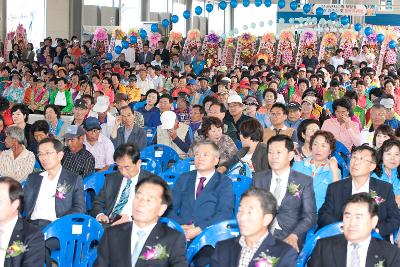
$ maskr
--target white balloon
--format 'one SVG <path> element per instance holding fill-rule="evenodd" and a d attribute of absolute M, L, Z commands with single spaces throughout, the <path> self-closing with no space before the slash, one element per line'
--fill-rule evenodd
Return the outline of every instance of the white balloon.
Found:
<path fill-rule="evenodd" d="M 268 23 L 269 26 L 272 26 L 273 24 L 273 20 L 269 20 Z"/>
<path fill-rule="evenodd" d="M 243 28 L 244 30 L 248 30 L 248 26 L 246 25 L 244 25 Z"/>
<path fill-rule="evenodd" d="M 293 24 L 294 22 L 294 18 L 290 18 L 289 21 L 290 24 Z"/>
<path fill-rule="evenodd" d="M 259 24 L 260 27 L 264 27 L 265 23 L 264 25 L 264 21 L 260 21 Z"/>
<path fill-rule="evenodd" d="M 238 28 L 234 28 L 234 33 L 236 34 L 240 33 L 239 32 Z"/>
<path fill-rule="evenodd" d="M 285 24 L 285 19 L 284 18 L 280 18 L 279 21 L 279 23 L 283 24 L 284 22 Z"/>
<path fill-rule="evenodd" d="M 251 25 L 251 28 L 255 29 L 256 27 L 256 23 L 252 22 L 254 23 L 251 23 L 250 27 Z"/>

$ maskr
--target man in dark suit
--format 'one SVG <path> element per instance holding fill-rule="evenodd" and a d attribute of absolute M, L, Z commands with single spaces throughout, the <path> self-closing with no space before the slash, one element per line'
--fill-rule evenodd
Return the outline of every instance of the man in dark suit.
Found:
<path fill-rule="evenodd" d="M 159 217 L 164 213 L 171 201 L 171 192 L 166 182 L 157 176 L 153 175 L 138 182 L 133 203 L 133 222 L 129 222 L 112 227 L 107 227 L 101 240 L 96 261 L 94 266 L 99 267 L 111 267 L 134 266 L 138 267 L 151 266 L 166 267 L 170 266 L 179 267 L 184 267 L 188 266 L 185 256 L 185 240 L 183 235 L 177 231 L 158 221 Z M 156 248 L 158 253 L 153 253 Z"/>
<path fill-rule="evenodd" d="M 351 178 L 342 180 L 331 184 L 328 187 L 325 201 L 319 211 L 318 218 L 318 226 L 321 227 L 335 222 L 342 221 L 343 217 L 343 207 L 347 200 L 354 194 L 362 192 L 370 193 L 378 204 L 378 214 L 379 220 L 377 226 L 379 232 L 384 239 L 389 239 L 390 234 L 396 229 L 398 229 L 400 224 L 400 215 L 399 210 L 395 201 L 392 185 L 374 178 L 370 177 L 370 173 L 376 168 L 375 155 L 375 150 L 367 145 L 363 145 L 353 149 L 350 164 L 350 170 Z"/>
<path fill-rule="evenodd" d="M 22 205 L 24 195 L 21 184 L 9 177 L 0 177 L 0 196 L 1 202 L 0 207 L 1 211 L 0 216 L 0 247 L 2 248 L 0 251 L 0 266 L 7 267 L 34 266 L 43 265 L 45 258 L 45 245 L 43 233 L 35 227 L 18 216 L 20 210 Z M 8 250 L 12 246 L 20 246 L 18 247 L 26 246 L 26 249 L 20 253 Z"/>
<path fill-rule="evenodd" d="M 43 228 L 53 221 L 68 214 L 79 213 L 85 213 L 85 204 L 83 186 L 81 177 L 61 167 L 61 161 L 63 157 L 63 144 L 58 140 L 54 138 L 46 138 L 39 143 L 38 154 L 39 160 L 45 171 L 40 173 L 33 173 L 28 176 L 26 184 L 24 188 L 24 202 L 23 209 L 26 215 L 27 220 L 39 228 Z"/>
<path fill-rule="evenodd" d="M 160 55 L 163 62 L 163 63 L 168 64 L 170 63 L 170 55 L 168 50 L 166 49 L 165 48 L 165 42 L 162 40 L 161 39 L 158 43 L 158 48 L 155 52 L 155 53 Z"/>
<path fill-rule="evenodd" d="M 111 134 L 111 138 L 110 138 L 114 145 L 114 148 L 126 143 L 133 144 L 140 150 L 146 147 L 147 143 L 146 134 L 142 127 L 135 125 L 135 117 L 134 110 L 129 106 L 125 106 L 120 108 L 120 116 L 117 117 Z M 125 137 L 127 132 L 128 134 L 129 132 L 127 140 Z M 122 123 L 123 127 L 120 127 Z"/>
<path fill-rule="evenodd" d="M 277 200 L 278 204 L 278 215 L 272 225 L 271 229 L 275 237 L 284 241 L 295 248 L 298 253 L 302 246 L 307 231 L 315 225 L 317 220 L 317 215 L 315 197 L 312 180 L 310 177 L 295 171 L 291 170 L 290 165 L 294 157 L 294 146 L 293 142 L 288 136 L 282 135 L 277 135 L 270 138 L 267 143 L 268 149 L 268 160 L 271 170 L 264 171 L 256 173 L 253 178 L 253 186 L 263 188 L 273 193 Z"/>
<path fill-rule="evenodd" d="M 237 217 L 239 227 L 241 236 L 223 241 L 217 243 L 214 253 L 211 259 L 211 267 L 229 267 L 250 266 L 248 267 L 263 266 L 260 262 L 267 262 L 268 259 L 274 259 L 273 267 L 289 267 L 296 266 L 297 254 L 295 250 L 289 245 L 273 236 L 268 229 L 276 214 L 277 210 L 277 204 L 276 200 L 272 194 L 264 189 L 253 187 L 243 194 L 240 202 L 240 206 Z"/>
<path fill-rule="evenodd" d="M 344 266 L 389 267 L 395 267 L 400 266 L 400 250 L 388 242 L 371 237 L 371 231 L 377 227 L 378 223 L 378 205 L 371 195 L 363 192 L 352 195 L 344 204 L 343 221 L 343 234 L 317 240 L 317 244 L 311 256 L 308 266 L 313 267 L 340 267 Z"/>
<path fill-rule="evenodd" d="M 139 53 L 138 58 L 138 62 L 141 64 L 145 64 L 153 62 L 154 56 L 149 50 L 149 46 L 148 44 L 144 44 L 143 47 L 143 52 Z"/>
<path fill-rule="evenodd" d="M 171 209 L 168 214 L 169 217 L 182 225 L 187 239 L 192 240 L 204 229 L 209 226 L 232 218 L 234 207 L 234 196 L 232 187 L 232 183 L 228 177 L 215 171 L 215 167 L 218 163 L 219 159 L 219 149 L 217 145 L 210 141 L 203 141 L 196 144 L 194 148 L 194 161 L 196 170 L 181 175 L 177 181 L 173 190 L 173 204 Z"/>
<path fill-rule="evenodd" d="M 135 145 L 129 144 L 123 144 L 116 148 L 113 156 L 118 168 L 118 172 L 107 174 L 105 179 L 105 183 L 99 194 L 94 197 L 92 213 L 91 215 L 95 217 L 100 223 L 117 225 L 129 221 L 132 215 L 132 203 L 135 193 L 136 184 L 142 179 L 154 175 L 151 173 L 140 169 L 141 163 L 139 150 Z"/>

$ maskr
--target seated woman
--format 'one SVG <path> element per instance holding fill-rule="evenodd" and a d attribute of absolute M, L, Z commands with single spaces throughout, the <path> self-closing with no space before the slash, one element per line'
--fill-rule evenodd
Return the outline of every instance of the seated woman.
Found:
<path fill-rule="evenodd" d="M 304 119 L 300 124 L 297 131 L 297 135 L 299 143 L 297 148 L 296 149 L 295 153 L 296 153 L 295 159 L 296 161 L 300 161 L 310 156 L 311 155 L 310 142 L 311 137 L 314 133 L 320 129 L 318 121 L 313 119 Z"/>
<path fill-rule="evenodd" d="M 399 177 L 400 169 L 400 141 L 395 139 L 390 139 L 385 141 L 384 141 L 381 147 L 378 151 L 376 157 L 376 168 L 370 177 L 376 178 L 389 183 L 393 185 L 394 195 L 395 193 L 395 200 L 400 208 L 400 175 Z"/>
<path fill-rule="evenodd" d="M 296 171 L 300 172 L 313 178 L 313 187 L 314 189 L 317 209 L 318 211 L 324 202 L 327 189 L 329 184 L 340 179 L 340 173 L 336 159 L 330 156 L 336 148 L 336 140 L 332 133 L 319 130 L 312 136 L 309 144 L 311 152 L 311 156 L 293 164 L 292 169 Z"/>
<path fill-rule="evenodd" d="M 383 142 L 389 139 L 394 139 L 395 137 L 393 128 L 388 125 L 383 124 L 383 125 L 378 126 L 374 133 L 373 142 L 373 146 L 375 149 L 379 149 L 382 146 Z"/>
<path fill-rule="evenodd" d="M 36 86 L 33 88 L 29 97 L 29 109 L 34 112 L 32 113 L 39 114 L 43 114 L 44 108 L 48 103 L 49 99 L 49 92 L 47 88 L 45 86 L 46 83 L 43 79 L 34 77 L 34 81 L 36 82 Z"/>
<path fill-rule="evenodd" d="M 66 130 L 67 126 L 61 118 L 61 113 L 58 107 L 54 105 L 47 105 L 44 110 L 44 113 L 45 119 L 48 123 L 50 128 L 50 133 L 57 138 L 61 140 L 61 139 L 64 134 Z"/>
<path fill-rule="evenodd" d="M 24 99 L 25 91 L 25 89 L 22 83 L 21 76 L 17 73 L 12 73 L 10 79 L 11 79 L 11 83 L 6 84 L 2 93 L 3 96 L 11 103 L 15 104 L 22 103 Z"/>
<path fill-rule="evenodd" d="M 6 129 L 5 133 L 6 137 L 5 140 L 5 144 L 8 150 L 3 151 L 0 155 L 0 176 L 7 176 L 12 177 L 17 180 L 21 181 L 27 178 L 29 174 L 33 171 L 35 162 L 35 156 L 31 151 L 27 150 L 25 146 L 26 142 L 24 133 L 23 129 L 22 129 L 17 126 L 11 126 Z"/>
<path fill-rule="evenodd" d="M 59 78 L 57 82 L 57 88 L 52 94 L 51 92 L 49 104 L 58 106 L 60 109 L 62 114 L 72 114 L 73 106 L 74 106 L 71 93 L 67 88 L 68 81 L 64 78 Z"/>
<path fill-rule="evenodd" d="M 257 99 L 253 96 L 248 96 L 244 101 L 245 106 L 246 104 L 246 109 L 245 111 L 246 115 L 247 115 L 258 120 L 263 128 L 267 128 L 271 126 L 271 122 L 269 118 L 266 114 L 262 114 L 258 112 L 260 105 Z"/>
<path fill-rule="evenodd" d="M 13 125 L 18 127 L 24 131 L 25 137 L 26 142 L 28 147 L 33 141 L 34 143 L 33 133 L 32 135 L 31 128 L 31 124 L 27 123 L 29 118 L 29 110 L 27 106 L 23 104 L 15 104 L 11 109 L 12 119 L 14 124 Z"/>
<path fill-rule="evenodd" d="M 236 146 L 232 139 L 227 135 L 223 134 L 223 130 L 224 126 L 223 122 L 219 119 L 215 117 L 205 117 L 202 123 L 202 127 L 199 131 L 199 136 L 195 138 L 195 142 L 202 141 L 206 139 L 212 141 L 219 146 L 220 157 L 219 166 L 231 160 L 238 151 Z M 193 156 L 192 147 L 189 152 L 189 156 Z"/>
<path fill-rule="evenodd" d="M 138 109 L 137 111 L 141 113 L 143 115 L 144 121 L 144 125 L 147 127 L 156 127 L 160 125 L 161 124 L 160 117 L 160 111 L 158 107 L 155 106 L 158 104 L 159 99 L 159 95 L 157 91 L 153 89 L 150 89 L 146 94 L 146 105 L 143 107 Z"/>
<path fill-rule="evenodd" d="M 241 123 L 239 128 L 240 132 L 240 139 L 242 144 L 242 148 L 232 157 L 232 159 L 220 165 L 218 169 L 219 172 L 225 172 L 229 167 L 234 165 L 240 161 L 248 164 L 252 172 L 257 172 L 269 169 L 267 156 L 268 154 L 267 149 L 267 145 L 263 143 L 263 129 L 261 125 L 257 119 L 252 118 Z"/>

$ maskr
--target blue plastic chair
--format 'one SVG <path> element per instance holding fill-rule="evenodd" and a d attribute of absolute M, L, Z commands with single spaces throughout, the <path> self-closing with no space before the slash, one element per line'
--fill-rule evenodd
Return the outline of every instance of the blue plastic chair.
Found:
<path fill-rule="evenodd" d="M 180 177 L 181 173 L 178 173 L 174 172 L 170 169 L 168 169 L 160 175 L 163 179 L 165 181 L 166 181 L 169 186 L 171 190 L 173 189 L 175 184 L 179 177 Z"/>
<path fill-rule="evenodd" d="M 170 163 L 174 164 L 180 160 L 178 153 L 175 150 L 168 146 L 160 144 L 156 144 L 144 148 L 140 153 L 142 158 L 149 158 L 154 160 L 158 164 L 161 166 L 161 171 L 163 172 L 167 170 L 169 166 Z"/>
<path fill-rule="evenodd" d="M 145 106 L 147 103 L 146 101 L 143 101 L 135 103 L 133 107 L 134 111 L 136 111 Z"/>
<path fill-rule="evenodd" d="M 183 173 L 191 171 L 196 169 L 196 168 L 194 164 L 194 158 L 188 158 L 180 160 L 173 165 L 170 169 L 172 172 L 177 173 Z"/>
<path fill-rule="evenodd" d="M 100 172 L 94 173 L 84 178 L 83 183 L 83 188 L 85 192 L 85 195 L 86 209 L 89 210 L 91 209 L 91 198 L 89 192 L 86 191 L 90 189 L 94 191 L 96 196 L 97 195 L 99 194 L 104 185 L 105 180 L 105 176 L 106 174 L 114 172 L 113 168 L 110 167 L 108 170 Z"/>
<path fill-rule="evenodd" d="M 170 219 L 166 217 L 160 217 L 159 221 L 164 224 L 165 224 L 171 228 L 176 230 L 180 232 L 185 236 L 185 233 L 182 227 L 178 223 L 173 220 Z"/>
<path fill-rule="evenodd" d="M 333 155 L 336 159 L 338 161 L 338 165 L 340 168 L 342 172 L 342 179 L 343 179 L 349 176 L 349 167 L 351 154 L 347 148 L 347 147 L 343 145 L 344 144 L 336 140 L 336 149 L 333 153 Z"/>
<path fill-rule="evenodd" d="M 238 140 L 235 140 L 235 144 L 238 150 L 240 150 L 242 148 L 242 144 L 240 140 L 236 139 Z"/>
<path fill-rule="evenodd" d="M 146 134 L 147 144 L 148 145 L 152 145 L 154 138 L 155 137 L 157 128 L 155 127 L 146 127 L 146 126 L 143 128 Z"/>
<path fill-rule="evenodd" d="M 241 161 L 240 161 L 234 165 L 228 170 L 226 174 L 227 176 L 236 175 L 240 175 L 252 178 L 252 174 L 253 175 L 248 164 Z"/>
<path fill-rule="evenodd" d="M 239 230 L 238 225 L 236 220 L 228 220 L 208 227 L 199 235 L 194 239 L 187 249 L 186 254 L 187 259 L 190 264 L 197 253 L 205 246 L 211 246 L 215 248 L 217 242 L 231 238 L 239 236 Z"/>
<path fill-rule="evenodd" d="M 51 223 L 43 230 L 46 241 L 51 238 L 58 238 L 60 247 L 58 250 L 51 251 L 51 258 L 56 262 L 58 266 L 66 266 L 83 267 L 92 266 L 97 256 L 97 245 L 104 231 L 101 225 L 93 218 L 87 215 L 81 214 L 72 214 L 63 217 Z"/>
<path fill-rule="evenodd" d="M 161 167 L 156 161 L 151 158 L 143 158 L 142 156 L 141 161 L 141 169 L 142 169 L 146 170 L 154 174 L 158 175 L 161 171 Z"/>
<path fill-rule="evenodd" d="M 311 255 L 314 248 L 315 248 L 316 244 L 319 239 L 328 237 L 342 234 L 343 232 L 342 228 L 343 224 L 343 222 L 338 222 L 326 226 L 322 228 L 319 230 L 306 241 L 302 250 L 299 255 L 297 262 L 297 267 L 302 267 L 306 266 L 308 260 Z M 375 238 L 382 240 L 384 239 L 377 233 L 378 232 L 372 231 L 371 235 Z"/>
<path fill-rule="evenodd" d="M 240 175 L 232 175 L 228 177 L 230 178 L 232 182 L 233 190 L 235 198 L 235 215 L 237 214 L 240 202 L 240 199 L 243 193 L 247 191 L 252 185 L 252 178 Z"/>
<path fill-rule="evenodd" d="M 24 179 L 20 181 L 20 183 L 23 189 L 25 186 L 27 181 L 26 180 L 28 179 Z"/>

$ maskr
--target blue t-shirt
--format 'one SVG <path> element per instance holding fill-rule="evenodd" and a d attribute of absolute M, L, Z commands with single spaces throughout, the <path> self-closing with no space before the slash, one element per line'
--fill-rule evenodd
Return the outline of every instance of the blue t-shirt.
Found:
<path fill-rule="evenodd" d="M 141 113 L 143 115 L 144 121 L 144 125 L 147 127 L 156 127 L 160 125 L 161 125 L 160 116 L 161 116 L 159 108 L 155 107 L 151 108 L 150 110 L 146 110 L 145 107 L 142 107 L 137 110 L 137 111 Z"/>

